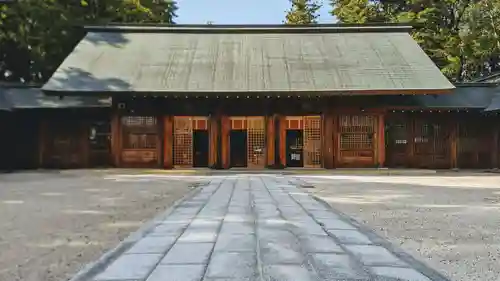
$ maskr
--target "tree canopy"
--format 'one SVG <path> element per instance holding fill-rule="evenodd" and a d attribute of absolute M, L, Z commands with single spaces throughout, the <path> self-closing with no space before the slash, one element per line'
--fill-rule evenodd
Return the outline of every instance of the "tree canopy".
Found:
<path fill-rule="evenodd" d="M 45 81 L 54 72 L 57 67 L 82 37 L 84 33 L 80 26 L 87 24 L 105 24 L 114 22 L 135 23 L 173 23 L 176 16 L 177 5 L 175 1 L 163 0 L 70 0 L 19 0 L 11 3 L 0 4 L 0 80 L 8 81 L 37 82 Z"/>
<path fill-rule="evenodd" d="M 290 0 L 291 6 L 288 12 L 287 10 L 285 24 L 308 24 L 317 23 L 318 15 L 318 11 L 321 7 L 316 1 L 312 0 Z"/>
<path fill-rule="evenodd" d="M 499 39 L 500 31 L 500 0 L 331 0 L 332 9 L 331 14 L 343 23 L 365 23 L 369 22 L 406 23 L 414 25 L 415 29 L 412 35 L 448 78 L 454 81 L 464 81 L 500 70 L 500 43 Z"/>

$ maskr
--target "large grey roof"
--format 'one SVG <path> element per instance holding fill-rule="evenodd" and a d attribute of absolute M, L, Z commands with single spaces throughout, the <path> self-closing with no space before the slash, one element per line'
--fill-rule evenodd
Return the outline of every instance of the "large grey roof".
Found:
<path fill-rule="evenodd" d="M 53 76 L 42 89 L 47 92 L 85 93 L 122 92 L 161 93 L 183 93 L 280 92 L 301 92 L 335 94 L 350 92 L 361 93 L 378 91 L 379 94 L 398 91 L 411 92 L 438 91 L 446 92 L 453 87 L 408 33 L 408 27 L 318 26 L 309 27 L 263 26 L 227 26 L 193 27 L 185 26 L 143 27 L 139 26 L 98 28 L 91 29 L 57 70 Z"/>
<path fill-rule="evenodd" d="M 47 108 L 77 108 L 100 107 L 111 107 L 111 98 L 89 97 L 66 97 L 60 98 L 56 96 L 46 96 L 41 90 L 39 86 L 26 86 L 16 85 L 12 86 L 6 85 L 0 85 L 0 106 L 1 104 L 1 97 L 4 96 L 9 103 L 10 106 L 15 109 L 24 109 Z"/>

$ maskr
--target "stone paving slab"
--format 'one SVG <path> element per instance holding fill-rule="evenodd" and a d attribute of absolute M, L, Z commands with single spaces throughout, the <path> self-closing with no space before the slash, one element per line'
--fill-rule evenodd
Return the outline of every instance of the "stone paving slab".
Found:
<path fill-rule="evenodd" d="M 95 276 L 93 281 L 184 281 L 249 280 L 284 281 L 288 280 L 313 281 L 372 281 L 446 281 L 446 279 L 431 279 L 414 267 L 411 262 L 404 260 L 383 246 L 372 241 L 368 235 L 338 214 L 316 200 L 300 188 L 290 183 L 286 177 L 268 176 L 248 176 L 228 176 L 211 182 L 200 189 L 199 193 L 179 204 L 171 214 L 160 221 L 142 238 Z"/>

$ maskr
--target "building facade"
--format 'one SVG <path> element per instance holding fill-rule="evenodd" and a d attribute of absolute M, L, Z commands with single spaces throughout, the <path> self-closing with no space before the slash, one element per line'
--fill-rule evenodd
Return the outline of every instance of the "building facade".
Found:
<path fill-rule="evenodd" d="M 37 119 L 38 165 L 45 167 L 90 167 L 101 166 L 163 168 L 167 169 L 204 167 L 220 169 L 243 167 L 252 169 L 298 167 L 311 168 L 376 167 L 441 168 L 498 168 L 498 117 L 496 113 L 485 111 L 496 97 L 498 90 L 496 83 L 474 83 L 454 86 L 449 82 L 409 35 L 410 27 L 397 25 L 229 26 L 197 26 L 189 25 L 167 26 L 113 26 L 87 27 L 87 34 L 42 89 L 45 97 L 61 105 L 49 110 L 31 109 L 31 114 L 41 114 Z"/>

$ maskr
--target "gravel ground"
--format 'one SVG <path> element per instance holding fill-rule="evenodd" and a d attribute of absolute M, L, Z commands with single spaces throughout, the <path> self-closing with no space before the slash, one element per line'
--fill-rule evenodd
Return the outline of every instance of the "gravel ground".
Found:
<path fill-rule="evenodd" d="M 0 174 L 0 280 L 11 281 L 17 280 L 30 281 L 68 280 L 84 265 L 95 260 L 108 250 L 115 247 L 119 242 L 185 194 L 190 191 L 195 178 L 187 179 L 158 178 L 143 176 L 139 179 L 133 177 L 125 178 L 104 172 L 85 171 Z"/>
<path fill-rule="evenodd" d="M 461 281 L 498 281 L 500 274 L 500 177 L 492 175 L 486 176 L 462 176 L 458 175 L 454 176 L 373 177 L 365 176 L 333 176 L 301 177 L 310 183 L 314 183 L 316 189 L 308 189 L 331 204 L 335 208 L 365 224 L 390 241 L 441 272 L 452 280 Z"/>

